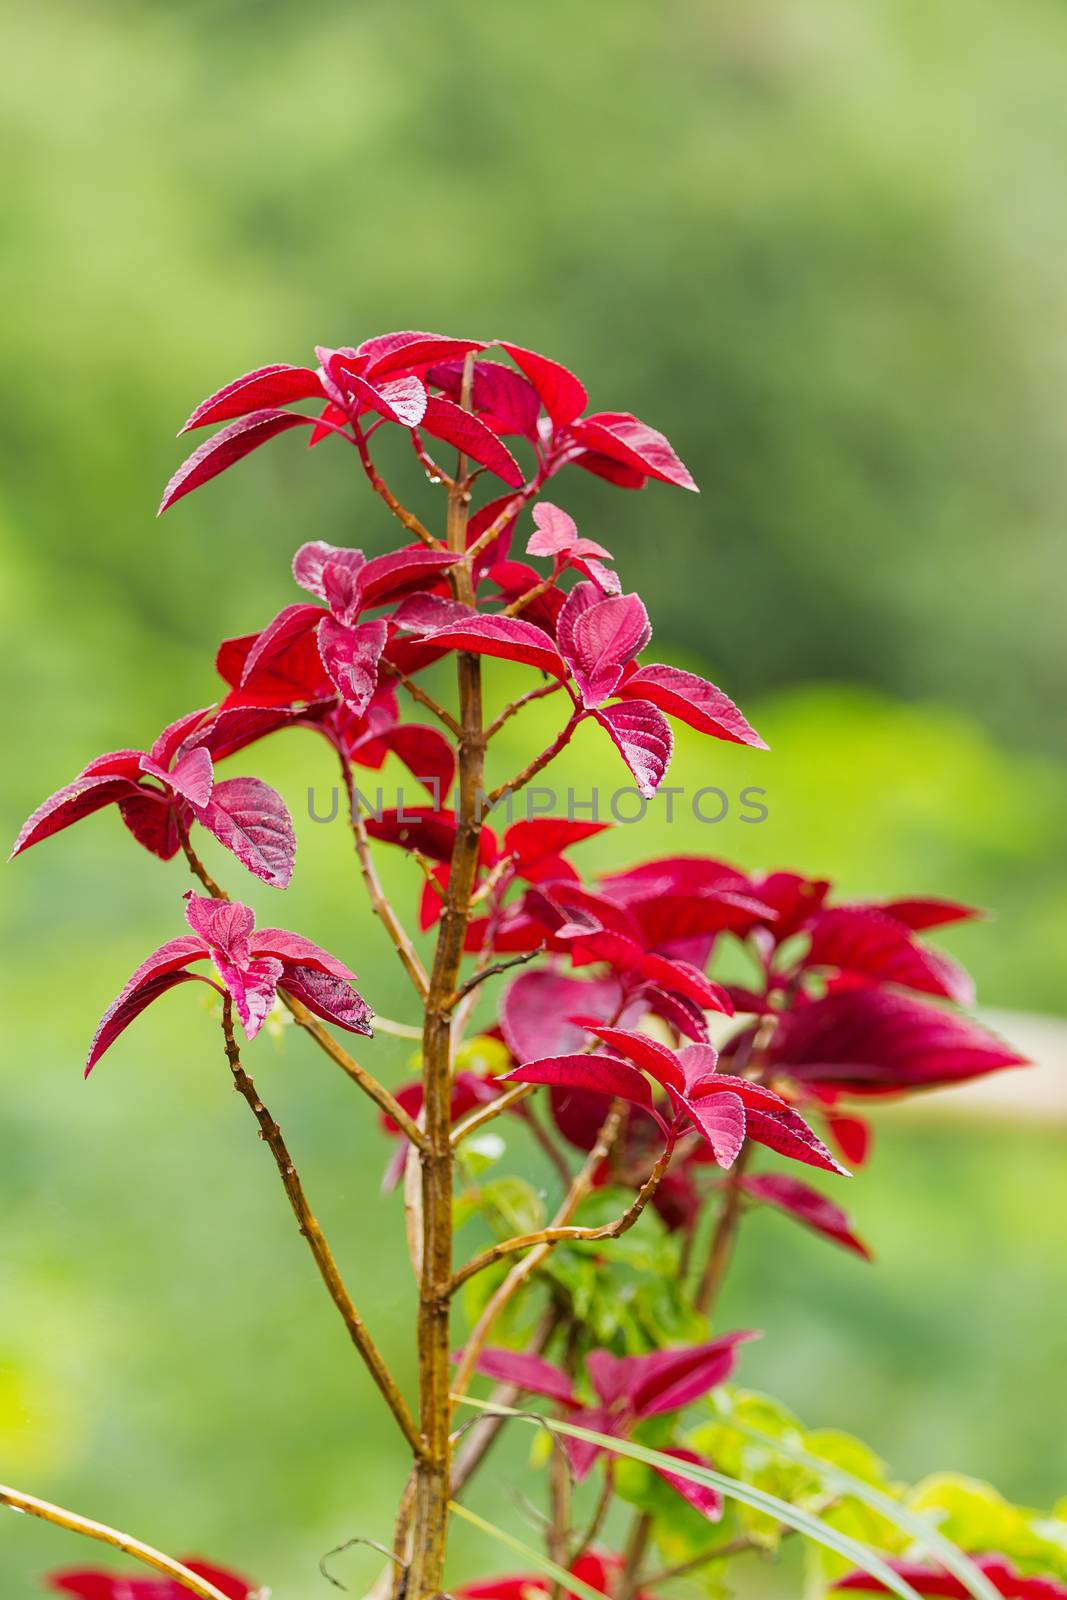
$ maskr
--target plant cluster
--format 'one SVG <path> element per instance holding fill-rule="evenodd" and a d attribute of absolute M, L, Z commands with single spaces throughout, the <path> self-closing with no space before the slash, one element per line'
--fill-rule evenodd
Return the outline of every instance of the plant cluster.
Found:
<path fill-rule="evenodd" d="M 137 843 L 164 861 L 183 853 L 195 879 L 174 937 L 143 961 L 104 1014 L 88 1051 L 87 1073 L 145 1008 L 174 986 L 198 980 L 218 991 L 225 1060 L 269 1150 L 322 1280 L 412 1455 L 378 1593 L 414 1600 L 444 1592 L 447 1527 L 454 1514 L 516 1548 L 466 1503 L 468 1488 L 509 1420 L 535 1419 L 547 1485 L 543 1549 L 523 1551 L 531 1570 L 455 1591 L 470 1600 L 569 1595 L 652 1600 L 685 1580 L 717 1595 L 742 1560 L 800 1532 L 812 1551 L 814 1583 L 905 1595 L 1067 1596 L 1067 1562 L 1054 1527 L 1005 1506 L 966 1522 L 958 1502 L 993 1493 L 952 1479 L 906 1489 L 855 1439 L 808 1432 L 777 1404 L 731 1384 L 754 1332 L 713 1327 L 719 1293 L 744 1214 L 763 1205 L 863 1259 L 871 1255 L 836 1198 L 808 1180 L 816 1172 L 837 1179 L 868 1158 L 870 1108 L 879 1098 L 965 1081 L 1021 1060 L 959 1010 L 973 999 L 967 975 L 925 936 L 975 913 L 962 905 L 922 898 L 856 903 L 798 871 L 755 872 L 710 858 L 666 857 L 590 879 L 573 858 L 603 824 L 543 816 L 495 827 L 497 809 L 557 759 L 585 723 L 646 797 L 664 780 L 677 720 L 713 738 L 760 748 L 764 742 L 721 689 L 673 665 L 643 660 L 652 632 L 642 600 L 624 589 L 609 552 L 541 491 L 571 467 L 632 491 L 651 481 L 696 489 L 665 437 L 628 412 L 589 411 L 585 387 L 559 363 L 513 344 L 400 332 L 317 353 L 317 366 L 268 365 L 231 383 L 197 407 L 185 427 L 221 426 L 171 478 L 161 511 L 286 430 L 346 442 L 408 542 L 375 555 L 314 540 L 295 552 L 292 577 L 304 593 L 255 633 L 220 645 L 221 702 L 178 718 L 149 747 L 100 755 L 26 821 L 15 854 L 112 805 Z M 418 1399 L 405 1395 L 343 1281 L 285 1139 L 244 1066 L 243 1047 L 281 1005 L 376 1107 L 418 1291 Z M 417 1078 L 391 1088 L 329 1030 L 372 1038 L 373 1014 L 349 966 L 302 934 L 265 927 L 215 879 L 199 853 L 202 829 L 257 879 L 283 890 L 294 871 L 295 833 L 283 798 L 255 776 L 217 777 L 216 766 L 293 726 L 315 731 L 335 753 L 368 900 L 405 971 L 423 1016 Z M 83 1600 L 250 1600 L 254 1584 L 196 1560 L 181 1561 L 15 1490 L 1 1491 L 7 1503 L 117 1546 L 161 1574 L 132 1580 L 86 1570 L 55 1575 L 52 1587 Z M 383 426 L 405 431 L 418 469 L 443 491 L 447 513 L 439 536 L 400 501 L 375 464 L 370 442 Z M 496 736 L 532 702 L 550 697 L 561 707 L 555 736 L 516 773 L 489 780 Z M 427 805 L 368 816 L 353 774 L 397 757 L 431 798 Z M 416 932 L 384 893 L 374 854 L 383 845 L 410 859 Z M 504 1169 L 508 1128 L 534 1144 L 557 1197 Z M 520 665 L 530 687 L 498 706 L 482 678 L 486 657 Z"/>

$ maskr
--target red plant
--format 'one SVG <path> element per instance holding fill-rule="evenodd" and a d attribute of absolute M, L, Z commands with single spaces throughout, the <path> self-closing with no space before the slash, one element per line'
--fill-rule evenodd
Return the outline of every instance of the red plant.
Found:
<path fill-rule="evenodd" d="M 763 749 L 763 741 L 729 698 L 705 679 L 664 663 L 641 663 L 653 631 L 642 599 L 624 591 L 610 552 L 553 502 L 535 503 L 524 552 L 543 568 L 511 559 L 511 542 L 526 507 L 569 465 L 631 490 L 652 480 L 694 490 L 694 480 L 663 436 L 628 412 L 589 411 L 585 386 L 562 365 L 511 342 L 488 342 L 405 331 L 318 353 L 316 367 L 272 364 L 235 380 L 196 407 L 185 428 L 220 427 L 171 478 L 162 511 L 275 437 L 296 427 L 353 446 L 371 487 L 403 528 L 403 543 L 373 555 L 316 540 L 299 547 L 291 570 L 311 600 L 286 605 L 256 633 L 223 641 L 216 664 L 227 689 L 220 705 L 179 718 L 149 748 L 101 756 L 35 812 L 17 838 L 14 855 L 112 803 L 137 841 L 165 861 L 182 850 L 205 895 L 186 896 L 188 929 L 145 960 L 105 1013 L 89 1051 L 89 1069 L 148 1005 L 179 984 L 199 979 L 217 992 L 231 1078 L 255 1117 L 324 1285 L 412 1453 L 412 1474 L 395 1533 L 396 1589 L 414 1600 L 442 1592 L 449 1510 L 502 1427 L 500 1412 L 457 1451 L 455 1410 L 479 1372 L 513 1397 L 530 1392 L 620 1444 L 653 1427 L 661 1477 L 711 1523 L 724 1514 L 720 1490 L 691 1476 L 701 1460 L 681 1434 L 684 1413 L 731 1377 L 742 1334 L 712 1336 L 707 1325 L 744 1209 L 763 1203 L 862 1257 L 870 1254 L 835 1201 L 786 1172 L 749 1170 L 757 1148 L 837 1176 L 867 1155 L 868 1128 L 848 1102 L 966 1079 L 1020 1060 L 957 1010 L 972 999 L 968 978 L 923 935 L 974 913 L 933 900 L 829 904 L 829 883 L 790 872 L 754 873 L 708 858 L 668 857 L 589 881 L 571 855 L 604 826 L 539 816 L 513 821 L 499 837 L 487 817 L 555 761 L 583 722 L 599 725 L 646 797 L 662 783 L 672 751 L 671 717 L 714 739 Z M 388 1176 L 404 1179 L 407 1239 L 419 1287 L 417 1407 L 406 1397 L 347 1290 L 284 1140 L 243 1067 L 232 1015 L 251 1042 L 278 1001 L 378 1108 L 383 1131 L 398 1142 Z M 257 778 L 216 779 L 216 763 L 292 726 L 315 730 L 336 754 L 356 854 L 372 905 L 412 984 L 422 1021 L 418 1080 L 391 1091 L 323 1025 L 370 1037 L 372 1015 L 345 963 L 297 934 L 264 928 L 214 880 L 189 835 L 195 821 L 268 885 L 286 887 L 294 864 L 293 828 L 282 799 Z M 654 1204 L 678 1243 L 677 1291 L 695 1337 L 683 1347 L 652 1324 L 598 1341 L 588 1311 L 542 1268 L 558 1246 L 605 1251 Z M 471 1135 L 507 1111 L 539 1143 L 562 1190 L 548 1224 L 507 1233 L 468 1161 Z M 597 1553 L 594 1540 L 615 1485 L 608 1466 L 593 1526 L 575 1538 L 567 1487 L 553 1474 L 548 1554 L 579 1583 L 631 1600 L 641 1594 L 657 1523 L 652 1504 L 640 1508 L 623 1557 Z M 90 1572 L 57 1575 L 52 1586 L 85 1600 L 167 1600 L 190 1589 L 209 1600 L 248 1600 L 248 1583 L 216 1568 L 180 1563 L 108 1534 L 169 1576 L 127 1580 Z M 418 466 L 448 498 L 443 538 L 430 531 L 384 481 L 371 455 L 372 437 L 385 424 L 407 432 Z M 529 703 L 555 695 L 564 708 L 550 743 L 486 791 L 498 732 Z M 382 888 L 372 848 L 380 841 L 401 847 L 418 867 L 418 930 L 434 942 L 429 960 Z M 484 985 L 521 964 L 502 991 L 490 1038 L 508 1064 L 492 1075 L 455 1062 Z M 395 755 L 430 794 L 429 804 L 368 810 L 353 768 L 376 770 Z M 459 1266 L 454 1265 L 453 1184 L 456 1167 L 495 1237 Z M 528 669 L 529 687 L 490 719 L 483 713 L 483 662 L 494 657 Z M 455 1590 L 467 1600 L 549 1593 L 552 1585 L 532 1575 Z M 708 967 L 729 942 L 747 951 L 755 976 L 748 987 L 718 982 Z M 524 1350 L 500 1346 L 518 1296 L 528 1294 L 542 1315 Z M 612 1185 L 633 1195 L 613 1222 L 585 1221 L 592 1191 Z M 7 1502 L 100 1538 L 100 1527 L 6 1489 Z M 459 1357 L 449 1361 L 461 1290 L 484 1272 Z M 578 1480 L 609 1451 L 570 1437 L 565 1453 Z M 503 481 L 509 493 L 472 504 L 484 473 Z M 449 663 L 456 683 L 450 704 L 436 697 Z M 451 473 L 435 457 L 443 443 L 459 452 Z M 402 717 L 402 695 L 431 721 Z"/>

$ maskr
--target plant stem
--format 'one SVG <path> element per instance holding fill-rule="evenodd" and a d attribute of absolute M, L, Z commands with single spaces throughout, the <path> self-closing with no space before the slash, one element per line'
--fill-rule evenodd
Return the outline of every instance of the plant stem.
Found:
<path fill-rule="evenodd" d="M 167 1577 L 203 1600 L 226 1600 L 225 1596 L 211 1583 L 191 1571 L 181 1563 L 128 1534 L 82 1516 L 12 1487 L 0 1484 L 0 1503 L 12 1509 L 105 1544 L 126 1554 Z"/>
<path fill-rule="evenodd" d="M 355 441 L 365 473 L 372 488 L 383 500 L 393 514 L 406 529 L 431 548 L 438 549 L 442 548 L 440 543 L 425 527 L 418 518 L 401 504 L 378 473 L 371 458 L 366 438 L 357 422 L 354 426 Z"/>
<path fill-rule="evenodd" d="M 350 823 L 358 861 L 373 912 L 381 921 L 420 999 L 425 1000 L 429 987 L 429 980 L 415 947 L 383 889 L 372 855 L 369 839 L 353 781 L 351 766 L 346 755 L 340 753 L 341 769 L 347 798 Z"/>
<path fill-rule="evenodd" d="M 477 1109 L 456 1125 L 451 1136 L 453 1147 L 457 1146 L 467 1137 L 478 1129 L 533 1093 L 537 1086 L 533 1084 L 521 1084 L 514 1086 L 502 1094 L 496 1099 Z"/>
<path fill-rule="evenodd" d="M 746 1141 L 727 1180 L 723 1201 L 712 1237 L 709 1253 L 694 1300 L 696 1308 L 706 1316 L 711 1312 L 719 1295 L 733 1251 L 741 1215 L 743 1192 L 738 1182 L 743 1175 L 751 1153 L 751 1141 Z"/>
<path fill-rule="evenodd" d="M 236 1089 L 247 1103 L 258 1123 L 261 1137 L 270 1149 L 301 1233 L 306 1240 L 324 1283 L 347 1328 L 349 1335 L 412 1448 L 420 1451 L 419 1434 L 409 1408 L 347 1292 L 320 1225 L 309 1207 L 300 1179 L 279 1128 L 260 1098 L 253 1082 L 243 1068 L 233 1029 L 232 1002 L 228 994 L 224 1000 L 223 1025 L 226 1054 Z"/>
<path fill-rule="evenodd" d="M 425 1010 L 423 1049 L 424 1125 L 428 1147 L 421 1152 L 422 1259 L 419 1292 L 418 1337 L 422 1453 L 417 1463 L 408 1600 L 421 1600 L 442 1590 L 451 1480 L 449 1294 L 452 1260 L 452 1174 L 451 1113 L 452 997 L 457 988 L 478 863 L 481 828 L 480 799 L 485 765 L 480 658 L 460 651 L 457 662 L 460 724 L 456 834 Z M 447 547 L 458 554 L 465 550 L 470 498 L 467 462 L 461 454 L 448 496 Z M 473 605 L 474 595 L 470 563 L 460 562 L 450 572 L 455 599 Z M 460 403 L 469 410 L 474 358 L 467 356 Z"/>

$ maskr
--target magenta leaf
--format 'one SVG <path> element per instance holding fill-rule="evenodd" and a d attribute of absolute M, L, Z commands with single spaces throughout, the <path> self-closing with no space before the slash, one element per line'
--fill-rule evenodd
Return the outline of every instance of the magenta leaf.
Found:
<path fill-rule="evenodd" d="M 614 460 L 643 474 L 697 492 L 696 483 L 665 437 L 630 413 L 602 412 L 587 416 L 572 426 L 574 436 L 591 450 Z"/>
<path fill-rule="evenodd" d="M 673 738 L 669 725 L 659 710 L 647 700 L 621 701 L 594 711 L 593 716 L 608 732 L 632 774 L 640 794 L 647 798 L 654 794 L 666 773 L 673 747 Z"/>
<path fill-rule="evenodd" d="M 372 742 L 384 751 L 392 752 L 437 799 L 443 801 L 447 796 L 455 777 L 456 757 L 450 742 L 438 729 L 419 723 L 397 723 Z M 369 754 L 368 747 L 356 745 L 351 752 L 354 760 L 361 761 Z"/>
<path fill-rule="evenodd" d="M 694 1482 L 690 1479 L 658 1467 L 653 1470 L 709 1522 L 715 1523 L 721 1520 L 725 1508 L 722 1494 L 712 1486 Z M 706 1459 L 688 1449 L 669 1447 L 660 1452 L 685 1464 L 708 1468 L 711 1464 Z"/>
<path fill-rule="evenodd" d="M 473 407 L 494 431 L 500 433 L 518 433 L 536 442 L 540 400 L 536 390 L 529 381 L 501 363 L 480 359 L 473 370 Z M 443 391 L 454 401 L 460 401 L 464 361 L 456 360 L 434 365 L 426 374 L 427 382 Z"/>
<path fill-rule="evenodd" d="M 804 965 L 829 967 L 884 983 L 891 983 L 968 1004 L 974 1000 L 974 987 L 967 973 L 942 953 L 929 950 L 918 943 L 902 921 L 873 907 L 843 907 L 818 911 L 811 927 L 811 944 Z"/>
<path fill-rule="evenodd" d="M 173 504 L 279 434 L 295 426 L 312 426 L 312 419 L 300 414 L 271 409 L 254 412 L 228 425 L 197 448 L 178 469 L 167 484 L 157 514 L 161 514 Z"/>
<path fill-rule="evenodd" d="M 666 1124 L 653 1106 L 651 1086 L 638 1070 L 618 1058 L 601 1054 L 594 1055 L 580 1054 L 541 1059 L 517 1067 L 504 1075 L 507 1081 L 542 1084 L 590 1091 L 611 1097 L 624 1099 L 648 1112 L 666 1134 Z"/>
<path fill-rule="evenodd" d="M 475 416 L 441 396 L 429 396 L 422 425 L 426 432 L 453 445 L 465 455 L 494 473 L 511 487 L 520 489 L 524 481 L 523 473 L 515 459 L 496 434 Z"/>
<path fill-rule="evenodd" d="M 620 695 L 644 699 L 698 731 L 720 739 L 762 749 L 767 745 L 728 697 L 712 684 L 696 675 L 668 665 L 648 664 L 628 677 L 618 691 Z"/>
<path fill-rule="evenodd" d="M 1003 1555 L 990 1553 L 973 1556 L 974 1563 L 1006 1600 L 1067 1600 L 1067 1586 L 1060 1579 L 1043 1576 L 1025 1576 Z M 905 1561 L 891 1560 L 886 1563 L 894 1572 L 924 1597 L 944 1597 L 948 1600 L 967 1600 L 974 1591 L 940 1567 Z M 885 1586 L 865 1572 L 856 1571 L 841 1579 L 833 1586 L 837 1589 L 875 1593 L 887 1593 Z"/>
<path fill-rule="evenodd" d="M 196 812 L 197 820 L 205 827 L 255 875 L 274 887 L 287 888 L 292 873 L 296 843 L 291 818 L 283 800 L 270 786 L 253 777 L 236 777 L 216 784 L 210 802 Z"/>
<path fill-rule="evenodd" d="M 984 914 L 976 908 L 955 902 L 932 898 L 905 898 L 882 902 L 878 909 L 902 922 L 913 931 L 923 931 L 938 927 L 981 918 Z"/>
<path fill-rule="evenodd" d="M 186 920 L 193 932 L 213 948 L 223 953 L 240 966 L 246 966 L 253 956 L 250 940 L 255 923 L 254 913 L 249 907 L 237 902 L 201 895 L 188 891 L 184 897 Z"/>
<path fill-rule="evenodd" d="M 577 1017 L 573 1019 L 603 1042 L 663 1085 L 670 1084 L 678 1090 L 685 1089 L 685 1077 L 674 1051 L 643 1033 Z"/>
<path fill-rule="evenodd" d="M 90 1048 L 85 1071 L 86 1077 L 114 1041 L 147 1006 L 177 983 L 199 979 L 210 984 L 213 980 L 184 970 L 193 962 L 207 959 L 209 952 L 203 940 L 193 933 L 169 941 L 147 958 L 136 970 L 100 1020 Z"/>
<path fill-rule="evenodd" d="M 798 1114 L 786 1105 L 778 1109 L 760 1111 L 746 1106 L 746 1127 L 748 1136 L 779 1154 L 842 1176 L 850 1175 Z"/>
<path fill-rule="evenodd" d="M 321 539 L 304 543 L 295 553 L 292 564 L 293 577 L 298 585 L 325 602 L 327 594 L 324 582 L 324 570 L 329 565 L 338 565 L 348 568 L 354 574 L 358 574 L 366 565 L 366 558 L 362 550 L 350 547 L 336 547 Z"/>
<path fill-rule="evenodd" d="M 440 580 L 446 570 L 462 558 L 453 552 L 429 549 L 420 544 L 401 548 L 371 559 L 362 571 L 360 579 L 361 607 L 368 609 Z"/>
<path fill-rule="evenodd" d="M 574 1015 L 595 1016 L 606 1020 L 617 1012 L 620 996 L 620 985 L 612 979 L 586 981 L 546 969 L 536 969 L 520 973 L 506 989 L 500 1007 L 500 1021 L 505 1040 L 513 1055 L 520 1061 L 551 1055 L 561 1056 L 578 1052 L 585 1040 L 586 1028 L 570 1020 Z"/>
<path fill-rule="evenodd" d="M 557 362 L 517 345 L 501 341 L 500 345 L 535 387 L 545 410 L 555 426 L 559 427 L 571 423 L 585 408 L 588 398 L 585 388 L 574 374 Z"/>
<path fill-rule="evenodd" d="M 272 958 L 257 959 L 240 966 L 231 961 L 217 949 L 213 954 L 213 960 L 233 1003 L 249 1041 L 255 1038 L 275 1002 L 278 984 L 283 972 L 282 963 Z"/>
<path fill-rule="evenodd" d="M 468 621 L 452 623 L 427 637 L 432 644 L 510 660 L 530 665 L 561 679 L 567 677 L 567 668 L 551 638 L 538 627 L 517 617 L 474 615 Z"/>
<path fill-rule="evenodd" d="M 378 663 L 388 637 L 387 624 L 381 619 L 351 626 L 330 616 L 323 618 L 318 630 L 318 645 L 324 669 L 346 704 L 356 716 L 361 716 L 373 696 L 377 683 Z"/>
<path fill-rule="evenodd" d="M 301 1002 L 322 1019 L 352 1032 L 371 1036 L 371 1019 L 373 1014 L 365 1001 L 348 983 L 314 966 L 286 963 L 280 980 L 280 986 L 295 999 Z"/>
<path fill-rule="evenodd" d="M 96 1571 L 79 1569 L 50 1574 L 46 1581 L 51 1589 L 79 1600 L 190 1600 L 187 1586 L 165 1577 L 133 1578 Z M 196 1557 L 182 1557 L 181 1564 L 211 1585 L 229 1600 L 254 1600 L 254 1596 L 263 1593 L 252 1582 L 228 1570 L 216 1567 Z"/>
<path fill-rule="evenodd" d="M 735 1371 L 739 1346 L 758 1338 L 759 1334 L 751 1330 L 739 1330 L 699 1345 L 654 1351 L 645 1356 L 630 1358 L 632 1365 L 626 1375 L 627 1403 L 641 1419 L 683 1409 L 729 1379 Z"/>
<path fill-rule="evenodd" d="M 365 363 L 364 374 L 378 381 L 388 373 L 426 367 L 435 363 L 463 357 L 472 351 L 477 352 L 486 349 L 485 341 L 460 339 L 423 332 L 404 331 L 375 337 L 363 342 L 356 353 Z"/>
<path fill-rule="evenodd" d="M 9 860 L 27 849 L 124 796 L 135 794 L 135 784 L 126 778 L 98 775 L 78 778 L 45 800 L 27 819 L 13 845 Z"/>
<path fill-rule="evenodd" d="M 279 363 L 255 370 L 235 380 L 202 402 L 193 412 L 180 432 L 237 418 L 262 409 L 279 407 L 304 398 L 322 398 L 324 391 L 319 374 L 308 368 Z"/>
<path fill-rule="evenodd" d="M 718 1165 L 728 1170 L 736 1159 L 744 1142 L 747 1123 L 745 1107 L 738 1095 L 725 1091 L 697 1100 L 692 1100 L 668 1088 L 668 1092 L 678 1112 L 688 1114 L 697 1130 L 706 1140 Z"/>
<path fill-rule="evenodd" d="M 737 1185 L 745 1194 L 777 1208 L 807 1227 L 867 1260 L 871 1259 L 870 1249 L 854 1232 L 845 1212 L 824 1195 L 788 1174 L 769 1173 L 742 1177 L 737 1180 Z"/>
<path fill-rule="evenodd" d="M 207 749 L 199 747 L 184 753 L 169 772 L 148 756 L 142 757 L 140 765 L 143 772 L 157 778 L 172 791 L 195 806 L 203 806 L 209 801 L 213 785 L 213 761 Z"/>
<path fill-rule="evenodd" d="M 174 759 L 181 747 L 192 734 L 203 722 L 213 708 L 208 706 L 184 715 L 164 729 L 152 744 L 149 753 L 152 759 L 163 768 L 169 770 Z"/>
<path fill-rule="evenodd" d="M 180 838 L 177 827 L 174 807 L 163 796 L 144 786 L 118 798 L 118 808 L 123 822 L 139 844 L 162 860 L 171 860 L 180 848 Z"/>
<path fill-rule="evenodd" d="M 486 1347 L 479 1354 L 475 1370 L 495 1381 L 510 1384 L 527 1392 L 555 1400 L 566 1407 L 577 1407 L 580 1403 L 566 1373 L 540 1357 L 502 1348 Z M 462 1359 L 463 1351 L 458 1351 L 455 1360 Z"/>
<path fill-rule="evenodd" d="M 354 374 L 346 374 L 345 385 L 357 402 L 360 410 L 372 409 L 387 420 L 409 428 L 417 427 L 424 418 L 428 397 L 424 385 L 417 377 L 410 375 L 377 386 Z"/>
<path fill-rule="evenodd" d="M 245 689 L 255 681 L 263 669 L 272 666 L 302 644 L 306 636 L 316 629 L 325 616 L 320 607 L 304 602 L 297 602 L 283 609 L 259 634 L 246 655 L 241 673 L 240 686 Z"/>
<path fill-rule="evenodd" d="M 257 930 L 250 938 L 250 954 L 255 957 L 273 957 L 285 964 L 305 967 L 347 982 L 355 979 L 356 974 L 337 958 L 310 940 L 298 934 L 275 928 Z"/>
<path fill-rule="evenodd" d="M 648 643 L 651 632 L 645 607 L 637 595 L 610 595 L 584 607 L 571 623 L 566 646 L 561 645 L 587 708 L 599 706 L 614 691 L 622 676 L 624 666 Z"/>
<path fill-rule="evenodd" d="M 783 1016 L 769 1050 L 774 1067 L 804 1082 L 821 1084 L 853 1094 L 880 1094 L 966 1081 L 1006 1067 L 1026 1065 L 1024 1057 L 970 1020 L 905 995 L 871 988 L 862 988 L 827 996 Z"/>
<path fill-rule="evenodd" d="M 579 538 L 576 524 L 573 518 L 559 507 L 548 501 L 540 501 L 533 507 L 532 515 L 536 530 L 530 537 L 526 549 L 528 554 L 539 556 L 552 556 L 565 555 L 573 549 Z M 597 553 L 607 557 L 610 553 L 598 547 Z"/>

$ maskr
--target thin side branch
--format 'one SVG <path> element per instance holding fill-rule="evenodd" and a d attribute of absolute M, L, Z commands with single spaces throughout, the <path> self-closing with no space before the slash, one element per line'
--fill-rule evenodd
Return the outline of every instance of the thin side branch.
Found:
<path fill-rule="evenodd" d="M 451 1134 L 451 1141 L 454 1148 L 475 1131 L 533 1093 L 537 1085 L 531 1084 L 519 1084 L 506 1091 L 496 1099 L 477 1109 L 456 1125 Z"/>
<path fill-rule="evenodd" d="M 393 514 L 407 530 L 432 549 L 442 549 L 442 545 L 417 517 L 400 503 L 379 474 L 373 463 L 364 433 L 357 424 L 354 429 L 356 444 L 365 473 L 372 488 L 383 500 Z"/>
<path fill-rule="evenodd" d="M 569 742 L 585 713 L 576 709 L 552 742 L 512 779 L 494 789 L 487 797 L 487 803 L 490 807 L 496 805 L 504 795 L 518 792 L 547 766 Z"/>
<path fill-rule="evenodd" d="M 519 614 L 537 598 L 556 585 L 557 578 L 555 574 L 536 584 L 519 596 L 504 609 L 503 616 L 515 616 Z"/>
<path fill-rule="evenodd" d="M 349 1335 L 413 1451 L 421 1456 L 423 1446 L 417 1427 L 405 1400 L 349 1296 L 321 1228 L 309 1206 L 298 1174 L 278 1126 L 259 1097 L 254 1084 L 242 1066 L 233 1028 L 232 1003 L 228 996 L 224 1000 L 223 1027 L 226 1054 L 236 1089 L 247 1103 L 259 1126 L 261 1136 L 272 1154 L 292 1209 L 324 1283 L 347 1328 Z"/>
<path fill-rule="evenodd" d="M 426 691 L 389 661 L 383 659 L 379 660 L 379 670 L 396 679 L 414 700 L 437 717 L 455 738 L 460 738 L 462 730 L 459 723 L 453 715 Z"/>
<path fill-rule="evenodd" d="M 654 1195 L 669 1165 L 674 1152 L 675 1141 L 672 1137 L 628 1209 L 613 1222 L 598 1226 L 552 1226 L 494 1244 L 480 1253 L 455 1272 L 451 1280 L 450 1293 L 455 1293 L 465 1282 L 507 1255 L 535 1247 L 552 1247 L 560 1243 L 591 1242 L 616 1239 L 633 1227 Z"/>
<path fill-rule="evenodd" d="M 203 1600 L 227 1600 L 225 1596 L 211 1583 L 191 1571 L 181 1563 L 130 1535 L 9 1486 L 0 1485 L 0 1504 L 112 1547 L 169 1578 Z"/>
<path fill-rule="evenodd" d="M 359 805 L 353 781 L 351 767 L 345 755 L 341 756 L 342 775 L 346 791 L 351 829 L 361 872 L 374 913 L 380 920 L 420 998 L 424 1003 L 429 991 L 429 979 L 413 943 L 384 891 L 374 863 L 366 827 Z"/>
<path fill-rule="evenodd" d="M 447 1003 L 449 1009 L 454 1009 L 467 995 L 471 993 L 486 980 L 528 963 L 543 953 L 544 946 L 540 945 L 533 950 L 515 955 L 481 968 L 457 988 Z"/>
<path fill-rule="evenodd" d="M 488 726 L 486 732 L 486 740 L 491 739 L 506 723 L 513 716 L 528 704 L 557 692 L 564 687 L 562 679 L 552 678 L 527 692 L 508 704 Z"/>

